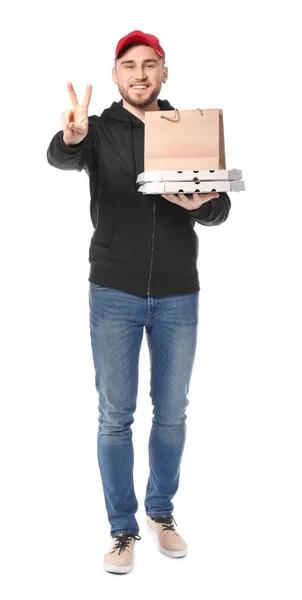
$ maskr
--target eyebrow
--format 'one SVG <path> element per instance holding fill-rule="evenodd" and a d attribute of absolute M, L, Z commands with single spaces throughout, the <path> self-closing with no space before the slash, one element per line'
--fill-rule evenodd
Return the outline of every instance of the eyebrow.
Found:
<path fill-rule="evenodd" d="M 120 65 L 121 64 L 128 64 L 132 63 L 130 64 L 137 62 L 133 60 L 124 60 L 126 61 L 121 61 Z M 145 59 L 144 61 L 143 59 L 143 63 L 149 62 L 153 62 L 155 63 L 159 62 L 158 60 L 154 59 Z"/>

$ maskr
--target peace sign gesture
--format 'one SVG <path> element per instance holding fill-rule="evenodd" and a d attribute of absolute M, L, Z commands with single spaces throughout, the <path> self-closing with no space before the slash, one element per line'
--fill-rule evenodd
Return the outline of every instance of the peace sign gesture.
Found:
<path fill-rule="evenodd" d="M 64 143 L 74 145 L 80 143 L 86 136 L 88 132 L 88 110 L 92 89 L 92 85 L 88 84 L 83 102 L 79 104 L 75 91 L 71 82 L 67 82 L 67 86 L 72 106 L 73 107 L 64 111 L 61 116 L 61 123 L 63 131 L 63 137 Z"/>

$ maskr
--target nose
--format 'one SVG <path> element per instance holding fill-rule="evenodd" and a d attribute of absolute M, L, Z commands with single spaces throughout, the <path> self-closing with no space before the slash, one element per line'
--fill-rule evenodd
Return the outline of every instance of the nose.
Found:
<path fill-rule="evenodd" d="M 146 80 L 146 75 L 144 71 L 143 67 L 138 67 L 136 71 L 136 80 L 138 81 L 142 81 Z"/>

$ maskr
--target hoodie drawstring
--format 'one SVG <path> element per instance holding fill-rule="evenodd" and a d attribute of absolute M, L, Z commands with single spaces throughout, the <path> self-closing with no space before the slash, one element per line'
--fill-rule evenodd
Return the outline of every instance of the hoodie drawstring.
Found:
<path fill-rule="evenodd" d="M 133 193 L 136 194 L 136 178 L 137 180 L 136 171 L 135 153 L 134 148 L 134 132 L 133 134 L 134 127 L 133 123 L 131 120 L 131 124 L 132 142 L 132 152 L 133 156 L 134 174 L 134 180 L 133 189 Z"/>

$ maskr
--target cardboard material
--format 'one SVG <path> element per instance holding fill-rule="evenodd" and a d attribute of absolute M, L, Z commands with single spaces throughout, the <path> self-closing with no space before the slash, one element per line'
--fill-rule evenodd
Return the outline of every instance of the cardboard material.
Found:
<path fill-rule="evenodd" d="M 136 182 L 139 183 L 147 182 L 172 181 L 206 181 L 229 180 L 238 180 L 242 179 L 242 170 L 234 169 L 230 170 L 203 170 L 169 171 L 146 171 L 138 175 Z"/>
<path fill-rule="evenodd" d="M 145 139 L 144 162 L 144 171 L 159 170 L 195 170 L 226 169 L 224 139 L 223 116 L 222 109 L 210 109 L 180 110 L 176 109 L 167 111 L 145 111 Z"/>
<path fill-rule="evenodd" d="M 236 192 L 245 191 L 245 182 L 241 180 L 232 181 L 228 180 L 229 181 L 216 180 L 218 181 L 205 181 L 198 183 L 185 181 L 183 182 L 152 182 L 142 183 L 139 185 L 138 192 L 145 194 L 174 194 L 185 193 L 192 194 L 195 192 L 199 193 L 222 192 Z"/>

